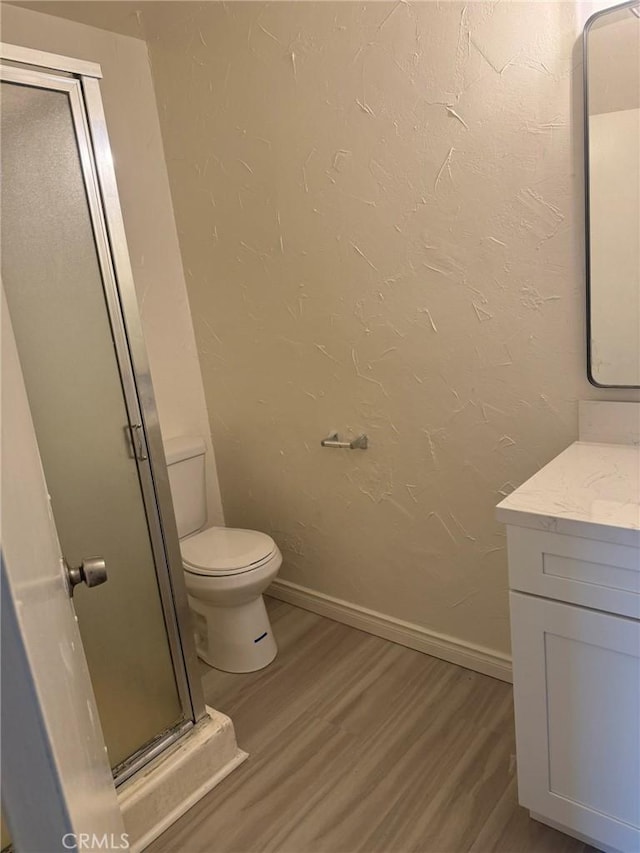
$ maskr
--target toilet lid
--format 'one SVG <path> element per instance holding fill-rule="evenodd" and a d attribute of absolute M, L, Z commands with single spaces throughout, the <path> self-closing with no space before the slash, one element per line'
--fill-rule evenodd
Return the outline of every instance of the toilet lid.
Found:
<path fill-rule="evenodd" d="M 271 537 L 258 531 L 232 528 L 212 527 L 187 538 L 180 543 L 184 567 L 188 571 L 198 574 L 211 575 L 242 571 L 262 562 L 273 554 L 276 548 L 275 543 Z"/>

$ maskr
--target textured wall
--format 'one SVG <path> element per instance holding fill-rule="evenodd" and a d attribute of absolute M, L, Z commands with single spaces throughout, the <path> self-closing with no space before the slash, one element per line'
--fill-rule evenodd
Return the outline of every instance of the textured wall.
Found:
<path fill-rule="evenodd" d="M 147 52 L 143 42 L 3 4 L 2 13 L 2 41 L 101 63 L 104 76 L 101 88 L 114 159 L 126 232 L 162 431 L 166 437 L 187 433 L 201 433 L 210 443 L 210 431 L 175 225 Z M 208 458 L 209 505 L 211 521 L 221 523 L 223 516 L 214 456 L 210 451 Z M 56 3 L 32 4 L 51 13 L 58 11 Z M 102 16 L 86 14 L 87 23 L 103 23 Z M 86 4 L 75 2 L 78 12 Z"/>
<path fill-rule="evenodd" d="M 575 41 L 592 5 L 568 3 L 159 3 L 119 5 L 116 24 L 144 34 L 149 45 L 168 167 L 228 523 L 271 531 L 284 551 L 283 578 L 498 651 L 509 648 L 505 532 L 494 521 L 494 504 L 577 437 L 577 398 L 630 398 L 590 388 L 585 373 L 581 107 L 573 80 L 581 74 Z M 350 436 L 366 430 L 372 442 L 367 452 L 321 450 L 319 442 L 332 428 Z M 95 17 L 105 3 L 70 4 Z"/>
<path fill-rule="evenodd" d="M 580 111 L 572 106 L 574 47 L 580 26 L 572 3 L 251 3 L 157 4 L 143 12 L 204 383 L 213 425 L 227 522 L 271 531 L 284 551 L 283 578 L 492 649 L 509 648 L 505 532 L 494 520 L 494 504 L 576 438 L 576 399 L 597 396 L 585 377 L 582 180 Z M 372 444 L 367 452 L 321 450 L 319 442 L 333 427 L 350 436 L 366 430 Z"/>

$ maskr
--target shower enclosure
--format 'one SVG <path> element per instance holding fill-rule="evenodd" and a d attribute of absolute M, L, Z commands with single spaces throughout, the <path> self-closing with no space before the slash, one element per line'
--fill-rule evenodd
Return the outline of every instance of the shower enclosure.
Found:
<path fill-rule="evenodd" d="M 76 568 L 93 557 L 105 562 L 108 581 L 98 586 L 77 585 L 73 598 L 115 783 L 121 783 L 195 724 L 205 713 L 190 627 L 179 549 L 160 434 L 124 234 L 99 87 L 100 68 L 95 65 L 4 44 L 1 69 L 2 231 L 2 278 L 62 552 L 68 565 Z"/>

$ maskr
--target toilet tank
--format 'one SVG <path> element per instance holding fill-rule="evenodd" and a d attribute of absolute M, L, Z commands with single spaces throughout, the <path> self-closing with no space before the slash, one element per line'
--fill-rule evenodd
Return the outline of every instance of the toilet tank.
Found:
<path fill-rule="evenodd" d="M 200 436 L 182 436 L 167 440 L 164 444 L 164 449 L 168 470 L 169 481 L 177 524 L 178 536 L 182 538 L 201 529 L 206 524 L 205 457 L 205 442 Z"/>

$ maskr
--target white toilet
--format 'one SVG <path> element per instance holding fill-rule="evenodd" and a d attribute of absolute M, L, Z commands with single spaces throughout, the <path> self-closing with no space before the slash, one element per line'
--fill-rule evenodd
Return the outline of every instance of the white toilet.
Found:
<path fill-rule="evenodd" d="M 165 453 L 177 525 L 189 604 L 193 614 L 197 654 L 206 662 L 217 669 L 232 672 L 250 672 L 263 668 L 275 658 L 277 649 L 264 603 L 262 593 L 276 576 L 282 562 L 281 553 L 271 537 L 257 531 L 219 527 L 203 528 L 206 521 L 205 460 L 205 444 L 201 437 L 178 437 L 165 442 Z"/>

